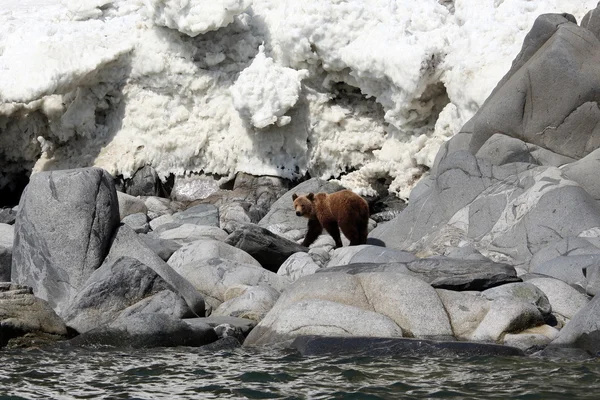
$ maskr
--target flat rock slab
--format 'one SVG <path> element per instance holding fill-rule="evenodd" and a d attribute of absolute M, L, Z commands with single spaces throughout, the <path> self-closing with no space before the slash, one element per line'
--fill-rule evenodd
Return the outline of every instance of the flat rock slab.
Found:
<path fill-rule="evenodd" d="M 266 269 L 276 273 L 281 265 L 294 253 L 303 252 L 307 252 L 309 249 L 290 240 L 275 234 L 266 229 L 254 224 L 245 224 L 228 236 L 225 242 L 244 251 L 249 254 L 261 264 Z"/>
<path fill-rule="evenodd" d="M 124 318 L 120 318 L 107 326 L 94 329 L 69 340 L 69 346 L 95 346 L 102 345 L 107 346 L 140 348 L 185 346 L 198 347 L 214 342 L 219 338 L 213 328 L 205 324 L 188 324 L 181 320 L 157 313 L 158 314 L 137 314 Z"/>
<path fill-rule="evenodd" d="M 367 245 L 349 246 L 336 249 L 327 265 L 327 268 L 343 265 L 363 263 L 378 263 L 376 264 L 395 262 L 401 262 L 405 263 L 415 260 L 416 258 L 413 254 L 406 252 L 394 249 L 371 245 Z"/>
<path fill-rule="evenodd" d="M 418 277 L 428 283 L 435 288 L 459 291 L 475 290 L 479 291 L 508 283 L 521 281 L 513 267 L 508 265 L 484 260 L 465 260 L 440 257 L 436 258 L 420 259 L 405 263 L 360 263 L 321 269 L 316 273 L 341 272 L 353 275 L 369 272 L 379 272 L 394 271 Z"/>
<path fill-rule="evenodd" d="M 370 356 L 399 356 L 432 355 L 492 356 L 525 356 L 524 352 L 517 348 L 502 345 L 452 341 L 438 341 L 418 339 L 400 338 L 354 337 L 342 337 L 300 336 L 292 342 L 291 347 L 295 349 L 303 356 L 315 356 L 336 354 Z"/>
<path fill-rule="evenodd" d="M 177 222 L 184 224 L 206 225 L 211 226 L 219 227 L 219 211 L 217 207 L 211 204 L 200 204 L 189 208 L 184 211 L 179 212 L 172 215 L 173 219 Z"/>

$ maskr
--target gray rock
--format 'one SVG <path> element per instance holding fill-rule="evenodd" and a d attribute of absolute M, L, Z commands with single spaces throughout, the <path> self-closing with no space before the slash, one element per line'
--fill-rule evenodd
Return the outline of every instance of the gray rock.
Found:
<path fill-rule="evenodd" d="M 515 347 L 523 350 L 527 350 L 533 348 L 537 348 L 544 347 L 551 343 L 558 335 L 559 331 L 556 329 L 548 325 L 542 325 L 542 326 L 531 328 L 515 334 L 507 333 L 504 337 L 503 341 L 505 345 Z"/>
<path fill-rule="evenodd" d="M 517 265 L 527 265 L 534 254 L 551 243 L 567 237 L 576 237 L 600 226 L 600 209 L 597 202 L 575 182 L 565 179 L 560 170 L 553 167 L 533 167 L 529 164 L 515 163 L 499 166 L 494 166 L 465 152 L 457 152 L 446 156 L 439 164 L 435 187 L 427 194 L 410 203 L 398 218 L 374 229 L 370 234 L 371 238 L 380 240 L 390 247 L 414 253 L 420 257 L 444 253 L 446 248 L 470 245 L 492 260 Z M 565 209 L 564 204 L 576 205 Z"/>
<path fill-rule="evenodd" d="M 201 347 L 202 352 L 208 352 L 212 353 L 217 352 L 228 350 L 233 350 L 233 349 L 241 347 L 241 343 L 237 337 L 231 336 L 228 336 L 217 339 L 219 340 Z"/>
<path fill-rule="evenodd" d="M 544 320 L 539 310 L 536 306 L 524 301 L 507 298 L 499 298 L 491 302 L 489 311 L 473 333 L 472 332 L 471 339 L 477 341 L 483 341 L 498 342 L 507 333 L 513 333 L 520 332 L 533 327 L 539 326 L 544 324 Z"/>
<path fill-rule="evenodd" d="M 600 149 L 596 149 L 585 157 L 577 161 L 571 163 L 561 168 L 564 174 L 567 178 L 576 182 L 581 186 L 596 200 L 600 200 L 600 184 L 596 178 L 597 172 L 600 167 Z"/>
<path fill-rule="evenodd" d="M 3 223 L 0 223 L 0 282 L 11 282 L 11 275 L 12 253 L 14 237 L 14 226 Z"/>
<path fill-rule="evenodd" d="M 357 246 L 353 246 L 334 249 L 333 254 L 326 267 L 333 267 L 343 265 L 362 263 L 375 263 L 379 264 L 395 262 L 399 262 L 404 263 L 412 261 L 416 259 L 414 255 L 410 253 L 387 248 L 370 245 L 359 245 Z"/>
<path fill-rule="evenodd" d="M 551 242 L 546 246 L 537 251 L 531 259 L 529 266 L 529 270 L 533 270 L 545 263 L 558 257 L 565 256 L 570 256 L 596 254 L 600 254 L 600 249 L 591 243 L 592 238 L 572 237 L 567 237 L 560 240 Z"/>
<path fill-rule="evenodd" d="M 600 351 L 600 297 L 594 297 L 589 303 L 582 308 L 560 332 L 557 338 L 551 344 L 552 346 L 573 347 L 578 347 L 583 349 L 593 355 L 597 355 Z"/>
<path fill-rule="evenodd" d="M 274 307 L 248 336 L 245 345 L 273 343 L 288 340 L 293 337 L 305 334 L 332 335 L 401 336 L 424 338 L 449 338 L 453 336 L 447 314 L 435 290 L 425 282 L 417 278 L 393 272 L 378 272 L 353 275 L 334 273 L 322 273 L 306 276 L 298 280 L 285 290 Z"/>
<path fill-rule="evenodd" d="M 159 196 L 163 193 L 161 181 L 153 167 L 149 165 L 146 165 L 136 171 L 131 179 L 125 181 L 124 189 L 127 194 L 134 196 Z"/>
<path fill-rule="evenodd" d="M 293 206 L 292 194 L 296 193 L 300 194 L 317 193 L 319 192 L 332 193 L 343 189 L 343 187 L 334 182 L 328 182 L 313 178 L 304 182 L 282 195 L 271 207 L 269 211 L 260 221 L 258 225 L 267 229 L 274 233 L 288 238 L 292 240 L 296 240 L 298 235 L 303 238 L 307 230 L 307 222 L 305 218 L 300 218 L 296 216 Z M 295 230 L 298 234 L 294 233 Z"/>
<path fill-rule="evenodd" d="M 160 239 L 150 235 L 140 234 L 138 237 L 144 244 L 163 260 L 167 261 L 175 251 L 176 251 L 183 246 L 175 241 Z"/>
<path fill-rule="evenodd" d="M 210 204 L 200 204 L 176 213 L 172 215 L 174 222 L 178 222 L 182 224 L 186 224 L 205 225 L 219 227 L 219 213 L 218 208 Z"/>
<path fill-rule="evenodd" d="M 265 319 L 249 334 L 243 346 L 268 345 L 289 341 L 297 337 L 307 335 L 340 336 L 396 337 L 402 337 L 402 329 L 390 318 L 375 312 L 339 303 L 324 300 L 308 299 L 293 304 L 276 315 L 268 324 L 264 324 Z"/>
<path fill-rule="evenodd" d="M 145 233 L 149 232 L 150 228 L 147 215 L 144 213 L 137 213 L 135 214 L 131 214 L 122 219 L 122 223 L 123 223 L 129 226 L 137 233 Z"/>
<path fill-rule="evenodd" d="M 121 257 L 130 257 L 136 259 L 146 266 L 150 268 L 172 287 L 175 292 L 183 298 L 191 311 L 198 316 L 205 316 L 205 305 L 204 300 L 201 295 L 190 282 L 180 275 L 149 248 L 143 242 L 133 230 L 125 225 L 121 225 L 116 231 L 110 251 L 105 262 L 109 262 L 117 259 Z"/>
<path fill-rule="evenodd" d="M 600 39 L 600 7 L 596 7 L 595 9 L 589 11 L 583 18 L 580 25 L 594 34 L 598 38 Z"/>
<path fill-rule="evenodd" d="M 254 265 L 259 267 L 262 265 L 249 254 L 242 250 L 223 242 L 211 240 L 205 240 L 189 243 L 183 246 L 172 255 L 168 262 L 174 269 L 187 264 L 196 264 L 203 260 L 214 258 L 220 258 L 240 263 Z"/>
<path fill-rule="evenodd" d="M 541 277 L 528 278 L 524 276 L 526 282 L 534 285 L 544 292 L 550 302 L 553 312 L 567 319 L 573 318 L 576 313 L 586 305 L 589 301 L 588 297 L 578 291 L 563 281 L 554 278 L 546 277 Z"/>
<path fill-rule="evenodd" d="M 355 275 L 360 273 L 373 272 L 383 272 L 392 271 L 418 277 L 436 288 L 456 290 L 484 290 L 496 286 L 512 282 L 519 282 L 515 269 L 509 265 L 482 260 L 461 260 L 438 257 L 419 259 L 406 263 L 369 263 L 353 264 L 328 268 L 317 271 L 318 273 L 331 272 L 341 272 Z"/>
<path fill-rule="evenodd" d="M 237 292 L 238 296 L 228 299 L 222 303 L 213 311 L 212 316 L 228 316 L 244 318 L 260 322 L 264 317 L 273 307 L 280 295 L 280 292 L 269 286 L 262 286 L 249 286 L 242 288 L 233 288 Z M 225 294 L 225 298 L 228 298 L 232 288 L 230 288 Z"/>
<path fill-rule="evenodd" d="M 235 317 L 225 316 L 215 316 L 211 315 L 211 316 L 203 318 L 197 318 L 187 319 L 183 321 L 191 325 L 198 324 L 206 324 L 214 328 L 220 325 L 226 324 L 231 326 L 240 331 L 245 337 L 256 326 L 257 322 L 249 319 Z"/>
<path fill-rule="evenodd" d="M 9 224 L 11 225 L 15 223 L 16 217 L 17 212 L 13 210 L 10 208 L 0 208 L 0 223 L 5 224 Z"/>
<path fill-rule="evenodd" d="M 107 252 L 112 234 L 119 221 L 117 197 L 112 178 L 106 171 L 96 168 L 42 172 L 33 175 L 21 198 L 20 208 L 15 227 L 15 238 L 13 252 L 11 278 L 16 283 L 31 286 L 38 297 L 46 300 L 60 316 L 62 310 L 94 271 L 100 266 Z"/>
<path fill-rule="evenodd" d="M 119 212 L 120 220 L 122 220 L 126 217 L 133 214 L 140 213 L 147 214 L 147 208 L 144 201 L 141 198 L 132 196 L 122 192 L 117 192 L 118 200 Z"/>
<path fill-rule="evenodd" d="M 246 264 L 219 258 L 210 258 L 208 259 L 201 259 L 191 263 L 180 265 L 173 265 L 173 268 L 193 285 L 197 290 L 203 294 L 206 301 L 213 309 L 217 308 L 221 303 L 227 300 L 225 293 L 232 287 L 240 285 L 252 286 L 265 285 L 270 286 L 280 292 L 289 284 L 288 280 L 259 266 L 250 264 Z"/>
<path fill-rule="evenodd" d="M 122 257 L 106 262 L 92 274 L 82 289 L 74 298 L 64 313 L 65 320 L 69 326 L 82 333 L 107 324 L 116 319 L 123 310 L 141 301 L 162 291 L 172 291 L 171 287 L 151 269 L 135 259 L 126 257 Z M 165 314 L 167 310 L 175 308 L 172 303 L 157 311 Z M 180 318 L 189 313 L 188 309 L 184 309 L 181 314 L 171 315 L 176 318 Z"/>
<path fill-rule="evenodd" d="M 600 265 L 590 265 L 583 271 L 586 278 L 587 283 L 585 289 L 587 294 L 594 296 L 600 293 Z"/>
<path fill-rule="evenodd" d="M 477 152 L 475 157 L 485 159 L 493 165 L 501 165 L 519 162 L 557 167 L 576 161 L 572 158 L 557 154 L 543 148 L 503 134 L 498 133 L 491 136 Z"/>
<path fill-rule="evenodd" d="M 482 255 L 478 250 L 471 246 L 457 247 L 453 247 L 451 246 L 446 249 L 443 255 L 448 258 L 451 258 L 465 260 L 472 260 L 491 261 L 490 259 Z"/>
<path fill-rule="evenodd" d="M 266 269 L 276 273 L 285 260 L 294 253 L 306 251 L 309 249 L 290 240 L 275 234 L 266 229 L 254 224 L 246 224 L 228 236 L 225 242 L 244 251 L 249 254 L 261 264 Z"/>
<path fill-rule="evenodd" d="M 482 292 L 482 296 L 490 300 L 496 300 L 502 298 L 512 299 L 527 302 L 537 307 L 540 312 L 545 318 L 551 314 L 552 308 L 550 303 L 545 293 L 536 286 L 530 283 L 522 282 L 517 282 L 515 283 L 510 283 L 500 286 L 488 289 Z"/>
<path fill-rule="evenodd" d="M 217 227 L 191 224 L 183 224 L 171 229 L 161 229 L 157 236 L 161 239 L 172 240 L 182 245 L 199 240 L 211 240 L 224 241 L 228 235 L 225 231 Z M 164 224 L 161 228 L 165 226 Z"/>
<path fill-rule="evenodd" d="M 204 199 L 219 190 L 219 182 L 212 177 L 205 175 L 191 175 L 189 176 L 176 176 L 174 184 L 171 193 L 171 198 L 174 200 L 188 202 L 200 199 Z"/>
<path fill-rule="evenodd" d="M 125 309 L 119 314 L 118 318 L 127 317 L 134 314 L 139 314 L 158 313 L 180 318 L 194 317 L 184 299 L 170 289 L 165 289 L 141 300 Z"/>
<path fill-rule="evenodd" d="M 31 288 L 26 286 L 5 282 L 0 284 L 0 347 L 6 346 L 9 340 L 29 333 L 38 334 L 43 334 L 58 335 L 64 338 L 67 334 L 67 327 L 52 309 L 47 302 L 34 296 Z"/>
<path fill-rule="evenodd" d="M 169 225 L 168 229 L 172 229 L 178 226 L 181 226 L 182 224 L 178 222 L 176 224 L 174 217 L 170 214 L 167 214 L 156 217 L 149 222 L 150 228 L 155 232 L 156 232 L 162 227 L 165 225 Z M 170 225 L 173 224 L 172 226 Z"/>
<path fill-rule="evenodd" d="M 164 314 L 154 313 L 156 314 L 136 314 L 116 320 L 107 326 L 97 328 L 75 337 L 69 341 L 72 346 L 93 346 L 102 345 L 118 347 L 144 348 L 186 346 L 198 347 L 217 341 L 217 336 L 213 328 L 207 325 L 199 324 L 192 325 Z"/>
<path fill-rule="evenodd" d="M 459 292 L 442 289 L 437 289 L 437 293 L 441 300 L 448 315 L 454 335 L 458 340 L 471 340 L 473 334 L 483 320 L 490 309 L 491 302 L 479 295 L 475 295 L 468 292 Z"/>
<path fill-rule="evenodd" d="M 541 264 L 537 265 L 530 269 L 531 272 L 547 275 L 561 280 L 572 285 L 576 285 L 584 289 L 587 287 L 587 280 L 583 272 L 584 269 L 597 264 L 600 260 L 600 254 L 591 254 L 589 255 L 582 255 L 560 256 Z"/>
<path fill-rule="evenodd" d="M 308 254 L 303 252 L 299 252 L 291 255 L 281 266 L 277 272 L 278 275 L 288 277 L 292 282 L 304 276 L 312 274 L 321 268 L 318 264 L 315 263 L 312 257 Z"/>
<path fill-rule="evenodd" d="M 524 356 L 523 352 L 519 349 L 507 346 L 492 344 L 446 341 L 419 340 L 404 338 L 351 337 L 299 336 L 291 343 L 291 347 L 295 349 L 303 356 L 344 355 L 355 355 L 372 357 L 407 356 L 421 357 L 429 355 L 440 356 L 453 356 L 457 355 L 466 356 Z"/>
<path fill-rule="evenodd" d="M 148 217 L 152 220 L 164 215 L 172 215 L 175 211 L 171 207 L 172 202 L 168 199 L 154 196 L 150 196 L 144 199 L 144 203 L 146 206 L 148 211 L 147 212 Z"/>

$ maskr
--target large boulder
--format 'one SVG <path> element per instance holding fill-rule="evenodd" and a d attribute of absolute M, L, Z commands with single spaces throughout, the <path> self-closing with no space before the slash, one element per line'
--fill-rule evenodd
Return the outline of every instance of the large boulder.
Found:
<path fill-rule="evenodd" d="M 156 236 L 161 239 L 174 241 L 182 245 L 200 240 L 213 240 L 224 241 L 228 235 L 225 231 L 217 227 L 204 225 L 188 224 L 186 223 L 170 229 L 162 229 L 156 232 Z"/>
<path fill-rule="evenodd" d="M 119 318 L 108 325 L 97 328 L 77 336 L 69 341 L 72 346 L 94 346 L 103 345 L 107 346 L 140 348 L 185 346 L 198 347 L 217 341 L 217 335 L 213 328 L 206 324 L 188 324 L 183 321 L 164 314 L 156 313 L 138 314 Z"/>
<path fill-rule="evenodd" d="M 307 219 L 296 216 L 293 206 L 292 196 L 294 193 L 301 194 L 316 193 L 320 192 L 331 193 L 344 189 L 339 183 L 325 181 L 315 178 L 313 178 L 298 185 L 291 190 L 282 195 L 278 200 L 273 203 L 269 211 L 258 223 L 258 225 L 265 228 L 278 235 L 280 235 L 292 240 L 297 240 L 305 236 L 307 229 Z"/>
<path fill-rule="evenodd" d="M 270 286 L 265 285 L 255 286 L 238 285 L 231 287 L 226 291 L 225 296 L 226 301 L 219 305 L 210 316 L 229 316 L 249 319 L 258 322 L 272 309 L 280 295 L 279 291 Z"/>
<path fill-rule="evenodd" d="M 394 272 L 378 272 L 353 275 L 338 273 L 322 273 L 306 276 L 297 281 L 283 293 L 274 307 L 248 336 L 245 345 L 266 344 L 286 341 L 302 334 L 337 335 L 390 336 L 404 336 L 420 338 L 452 338 L 452 331 L 449 320 L 442 303 L 435 290 L 425 282 L 417 278 Z"/>
<path fill-rule="evenodd" d="M 163 194 L 162 183 L 157 173 L 153 167 L 149 165 L 145 165 L 145 166 L 137 170 L 132 177 L 124 182 L 124 189 L 127 194 L 134 196 L 159 196 Z"/>
<path fill-rule="evenodd" d="M 266 269 L 273 272 L 277 272 L 280 267 L 288 257 L 295 253 L 308 251 L 308 248 L 281 236 L 277 235 L 266 229 L 254 224 L 244 224 L 228 236 L 225 242 L 244 251 L 249 254 L 261 264 Z"/>
<path fill-rule="evenodd" d="M 117 192 L 119 208 L 120 221 L 130 215 L 139 213 L 146 214 L 148 210 L 145 204 L 144 200 L 138 197 L 132 196 L 122 192 Z"/>
<path fill-rule="evenodd" d="M 97 168 L 80 169 L 34 173 L 21 198 L 20 207 L 15 226 L 15 237 L 12 262 L 12 281 L 21 284 L 31 286 L 38 297 L 47 300 L 59 315 L 70 300 L 82 287 L 91 274 L 101 265 L 107 252 L 113 232 L 119 222 L 119 213 L 117 197 L 112 177 L 104 170 Z"/>
<path fill-rule="evenodd" d="M 318 265 L 309 254 L 302 252 L 293 254 L 287 258 L 277 271 L 277 275 L 288 277 L 292 282 L 304 276 L 312 274 L 319 270 L 322 267 Z"/>
<path fill-rule="evenodd" d="M 64 314 L 65 321 L 71 327 L 82 333 L 109 323 L 116 319 L 122 311 L 160 292 L 173 290 L 158 274 L 135 259 L 126 257 L 120 257 L 106 262 L 90 276 L 83 289 L 76 295 Z M 152 312 L 175 312 L 174 318 L 182 318 L 190 313 L 188 307 L 179 296 L 175 296 L 176 304 L 166 303 L 161 311 L 152 307 Z M 146 304 L 141 308 L 146 310 L 150 307 Z"/>
<path fill-rule="evenodd" d="M 9 340 L 28 334 L 41 335 L 51 335 L 61 339 L 67 337 L 67 327 L 61 319 L 52 309 L 47 302 L 34 296 L 30 287 L 5 282 L 0 284 L 0 347 L 6 346 Z"/>
<path fill-rule="evenodd" d="M 567 321 L 574 317 L 589 301 L 589 298 L 568 284 L 560 280 L 549 277 L 532 275 L 531 277 L 525 275 L 524 280 L 528 283 L 534 285 L 540 289 L 547 297 L 552 308 L 552 312 L 562 321 Z"/>
<path fill-rule="evenodd" d="M 557 338 L 551 344 L 552 346 L 571 347 L 578 347 L 583 349 L 593 355 L 598 355 L 600 352 L 600 297 L 595 297 L 576 314 L 571 320 L 560 332 Z"/>
<path fill-rule="evenodd" d="M 194 287 L 191 283 L 179 274 L 150 249 L 145 244 L 133 230 L 126 225 L 120 225 L 116 231 L 109 253 L 106 258 L 106 262 L 111 262 L 116 260 L 121 257 L 131 257 L 150 268 L 166 282 L 167 282 L 176 293 L 184 299 L 192 313 L 200 317 L 205 316 L 205 303 L 203 297 Z"/>
<path fill-rule="evenodd" d="M 334 250 L 331 258 L 325 267 L 333 267 L 343 265 L 363 263 L 376 263 L 378 264 L 396 262 L 409 262 L 415 260 L 416 258 L 413 254 L 406 252 L 384 247 L 369 245 L 365 245 L 351 246 L 339 248 Z"/>

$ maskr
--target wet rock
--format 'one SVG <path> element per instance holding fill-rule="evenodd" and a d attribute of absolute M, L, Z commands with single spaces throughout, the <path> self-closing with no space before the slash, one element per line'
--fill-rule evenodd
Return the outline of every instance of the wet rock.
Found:
<path fill-rule="evenodd" d="M 312 257 L 308 254 L 303 252 L 295 253 L 286 259 L 277 272 L 278 275 L 288 277 L 292 282 L 304 276 L 312 274 L 321 268 L 318 264 L 315 263 Z"/>
<path fill-rule="evenodd" d="M 201 347 L 202 352 L 214 352 L 227 350 L 231 350 L 236 348 L 241 347 L 241 343 L 237 337 L 231 336 L 227 336 L 218 339 L 217 341 Z"/>
<path fill-rule="evenodd" d="M 244 251 L 249 254 L 261 264 L 266 269 L 273 272 L 277 272 L 279 268 L 288 257 L 297 252 L 308 251 L 307 248 L 290 240 L 272 233 L 266 229 L 253 224 L 246 224 L 228 236 L 225 242 Z"/>
<path fill-rule="evenodd" d="M 264 285 L 272 287 L 280 293 L 289 283 L 287 279 L 256 265 L 240 263 L 235 261 L 219 258 L 209 258 L 207 259 L 198 259 L 191 263 L 173 265 L 173 269 L 190 282 L 198 291 L 202 293 L 207 303 L 214 309 L 218 307 L 221 303 L 227 300 L 225 294 L 229 288 L 239 285 L 254 286 Z"/>
<path fill-rule="evenodd" d="M 249 254 L 242 250 L 223 242 L 211 240 L 191 242 L 183 246 L 172 255 L 168 262 L 174 269 L 187 264 L 195 264 L 202 260 L 213 258 L 219 258 L 245 264 L 254 265 L 261 268 L 261 264 Z"/>
<path fill-rule="evenodd" d="M 217 340 L 217 335 L 212 327 L 202 324 L 191 325 L 183 321 L 164 314 L 156 313 L 152 314 L 136 314 L 115 320 L 109 325 L 91 330 L 74 338 L 69 341 L 72 346 L 92 346 L 103 345 L 107 346 L 141 348 L 186 346 L 197 347 L 211 343 Z"/>
<path fill-rule="evenodd" d="M 555 328 L 548 325 L 542 325 L 542 326 L 531 328 L 515 334 L 506 334 L 504 337 L 504 345 L 515 347 L 524 350 L 535 348 L 544 347 L 551 343 L 558 335 L 559 331 Z"/>
<path fill-rule="evenodd" d="M 225 231 L 217 227 L 212 226 L 189 224 L 183 224 L 171 229 L 161 229 L 157 235 L 160 239 L 167 240 L 171 240 L 181 245 L 200 240 L 211 240 L 224 241 L 228 235 Z M 161 228 L 165 226 L 164 224 Z"/>
<path fill-rule="evenodd" d="M 379 264 L 395 262 L 400 262 L 405 263 L 415 260 L 416 258 L 413 254 L 393 249 L 369 245 L 360 245 L 356 246 L 352 246 L 335 249 L 331 258 L 326 267 L 328 268 L 343 265 L 362 263 L 375 263 Z"/>
<path fill-rule="evenodd" d="M 212 316 L 229 316 L 249 319 L 258 322 L 263 319 L 267 312 L 271 310 L 280 295 L 279 291 L 269 286 L 249 286 L 241 285 L 237 287 L 231 287 L 226 291 L 225 296 L 226 301 L 222 303 L 213 311 Z M 231 294 L 235 291 L 235 295 Z"/>
<path fill-rule="evenodd" d="M 516 270 L 509 265 L 482 260 L 462 260 L 438 257 L 419 259 L 405 263 L 370 263 L 352 264 L 328 268 L 317 271 L 318 273 L 329 272 L 341 272 L 355 275 L 360 273 L 392 271 L 418 277 L 436 288 L 456 290 L 481 290 L 512 282 L 517 282 L 522 280 L 516 276 Z"/>
<path fill-rule="evenodd" d="M 135 259 L 126 257 L 120 257 L 104 263 L 101 267 L 92 274 L 82 289 L 74 298 L 64 313 L 65 320 L 69 326 L 82 333 L 109 323 L 116 319 L 125 309 L 145 299 L 163 291 L 172 291 L 171 287 L 151 269 Z M 179 296 L 175 296 L 176 304 L 167 303 L 157 311 L 165 314 L 169 311 L 175 310 L 177 314 L 171 316 L 178 318 L 191 314 L 187 306 L 179 307 L 180 301 Z M 146 303 L 143 307 L 137 307 L 140 311 L 148 306 Z"/>
<path fill-rule="evenodd" d="M 398 338 L 354 337 L 335 337 L 299 336 L 290 344 L 304 356 L 337 355 L 358 355 L 374 357 L 381 356 L 421 356 L 425 355 L 448 356 L 452 355 L 473 356 L 521 356 L 525 354 L 520 350 L 513 347 L 491 344 L 447 341 L 449 342 L 418 339 Z"/>
<path fill-rule="evenodd" d="M 147 215 L 144 213 L 137 213 L 135 214 L 131 214 L 126 217 L 122 219 L 122 222 L 130 227 L 137 233 L 145 233 L 149 232 L 150 228 Z"/>
<path fill-rule="evenodd" d="M 205 225 L 219 227 L 219 212 L 217 208 L 210 204 L 201 204 L 186 209 L 186 210 L 175 213 L 172 215 L 174 222 L 178 222 L 181 224 L 186 224 Z"/>
<path fill-rule="evenodd" d="M 343 189 L 343 187 L 334 182 L 328 182 L 313 178 L 304 182 L 282 195 L 271 207 L 269 211 L 260 221 L 258 225 L 269 230 L 274 233 L 289 238 L 287 239 L 295 240 L 305 235 L 307 230 L 307 222 L 305 218 L 296 216 L 293 206 L 292 194 L 296 193 L 301 194 L 324 192 L 327 193 L 332 193 Z"/>
<path fill-rule="evenodd" d="M 21 198 L 20 209 L 15 226 L 15 239 L 13 252 L 11 278 L 16 283 L 31 286 L 38 297 L 46 300 L 60 316 L 63 309 L 91 275 L 101 264 L 108 250 L 112 234 L 119 221 L 117 197 L 112 178 L 106 171 L 96 168 L 42 172 L 33 175 Z"/>
<path fill-rule="evenodd" d="M 583 349 L 589 353 L 596 356 L 600 353 L 600 297 L 594 297 L 591 301 L 582 308 L 560 332 L 557 338 L 551 344 L 552 346 L 567 347 L 577 347 Z"/>
<path fill-rule="evenodd" d="M 29 334 L 34 334 L 34 336 L 47 334 L 57 336 L 64 339 L 67 335 L 67 328 L 65 324 L 52 309 L 47 302 L 34 296 L 31 287 L 5 282 L 0 284 L 0 347 L 6 346 L 9 340 Z"/>
<path fill-rule="evenodd" d="M 132 196 L 122 192 L 117 192 L 119 209 L 119 215 L 121 220 L 130 215 L 140 213 L 147 214 L 147 208 L 144 201 L 141 198 Z"/>
<path fill-rule="evenodd" d="M 225 324 L 230 326 L 241 333 L 245 338 L 251 330 L 256 326 L 257 322 L 249 319 L 227 316 L 216 316 L 212 315 L 204 318 L 195 318 L 183 320 L 189 324 L 206 324 L 214 328 Z"/>
<path fill-rule="evenodd" d="M 264 344 L 287 340 L 301 334 L 342 335 L 347 334 L 381 336 L 389 335 L 400 336 L 397 332 L 401 332 L 403 336 L 426 338 L 426 337 L 447 338 L 453 337 L 447 314 L 435 290 L 425 282 L 417 278 L 394 272 L 377 272 L 352 275 L 337 273 L 319 273 L 301 278 L 284 291 L 274 307 L 257 326 L 246 340 L 246 344 Z M 370 322 L 362 321 L 360 326 L 353 326 L 360 321 L 349 315 L 357 312 L 356 308 L 368 313 L 375 311 L 376 315 L 368 314 L 370 321 L 377 322 L 379 328 L 369 326 Z M 328 312 L 316 311 L 321 307 Z"/>
<path fill-rule="evenodd" d="M 110 262 L 122 257 L 131 257 L 150 268 L 172 287 L 173 290 L 184 299 L 190 310 L 197 316 L 205 316 L 205 303 L 203 298 L 200 293 L 196 290 L 192 284 L 179 274 L 150 249 L 144 243 L 135 232 L 125 225 L 121 225 L 116 231 L 110 251 L 106 258 L 105 262 Z"/>

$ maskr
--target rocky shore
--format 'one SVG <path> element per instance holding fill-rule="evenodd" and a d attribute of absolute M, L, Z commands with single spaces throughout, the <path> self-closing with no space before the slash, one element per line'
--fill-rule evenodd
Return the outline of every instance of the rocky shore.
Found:
<path fill-rule="evenodd" d="M 105 170 L 94 168 L 34 173 L 16 208 L 0 210 L 0 346 L 32 346 L 57 342 L 62 346 L 108 345 L 141 347 L 162 346 L 206 346 L 210 349 L 238 346 L 291 346 L 308 355 L 335 351 L 394 352 L 431 351 L 474 354 L 532 354 L 594 357 L 600 350 L 600 302 L 595 296 L 600 289 L 600 127 L 600 9 L 591 11 L 578 25 L 572 16 L 553 14 L 539 16 L 512 67 L 474 117 L 440 149 L 434 166 L 413 190 L 405 210 L 393 201 L 374 201 L 368 244 L 334 249 L 333 238 L 323 234 L 309 249 L 300 245 L 306 231 L 306 220 L 294 214 L 292 193 L 333 192 L 342 189 L 338 184 L 311 178 L 292 188 L 284 179 L 238 174 L 231 184 L 220 188 L 203 178 L 178 181 L 169 199 L 165 198 L 157 175 L 148 165 L 125 183 L 118 184 Z"/>

